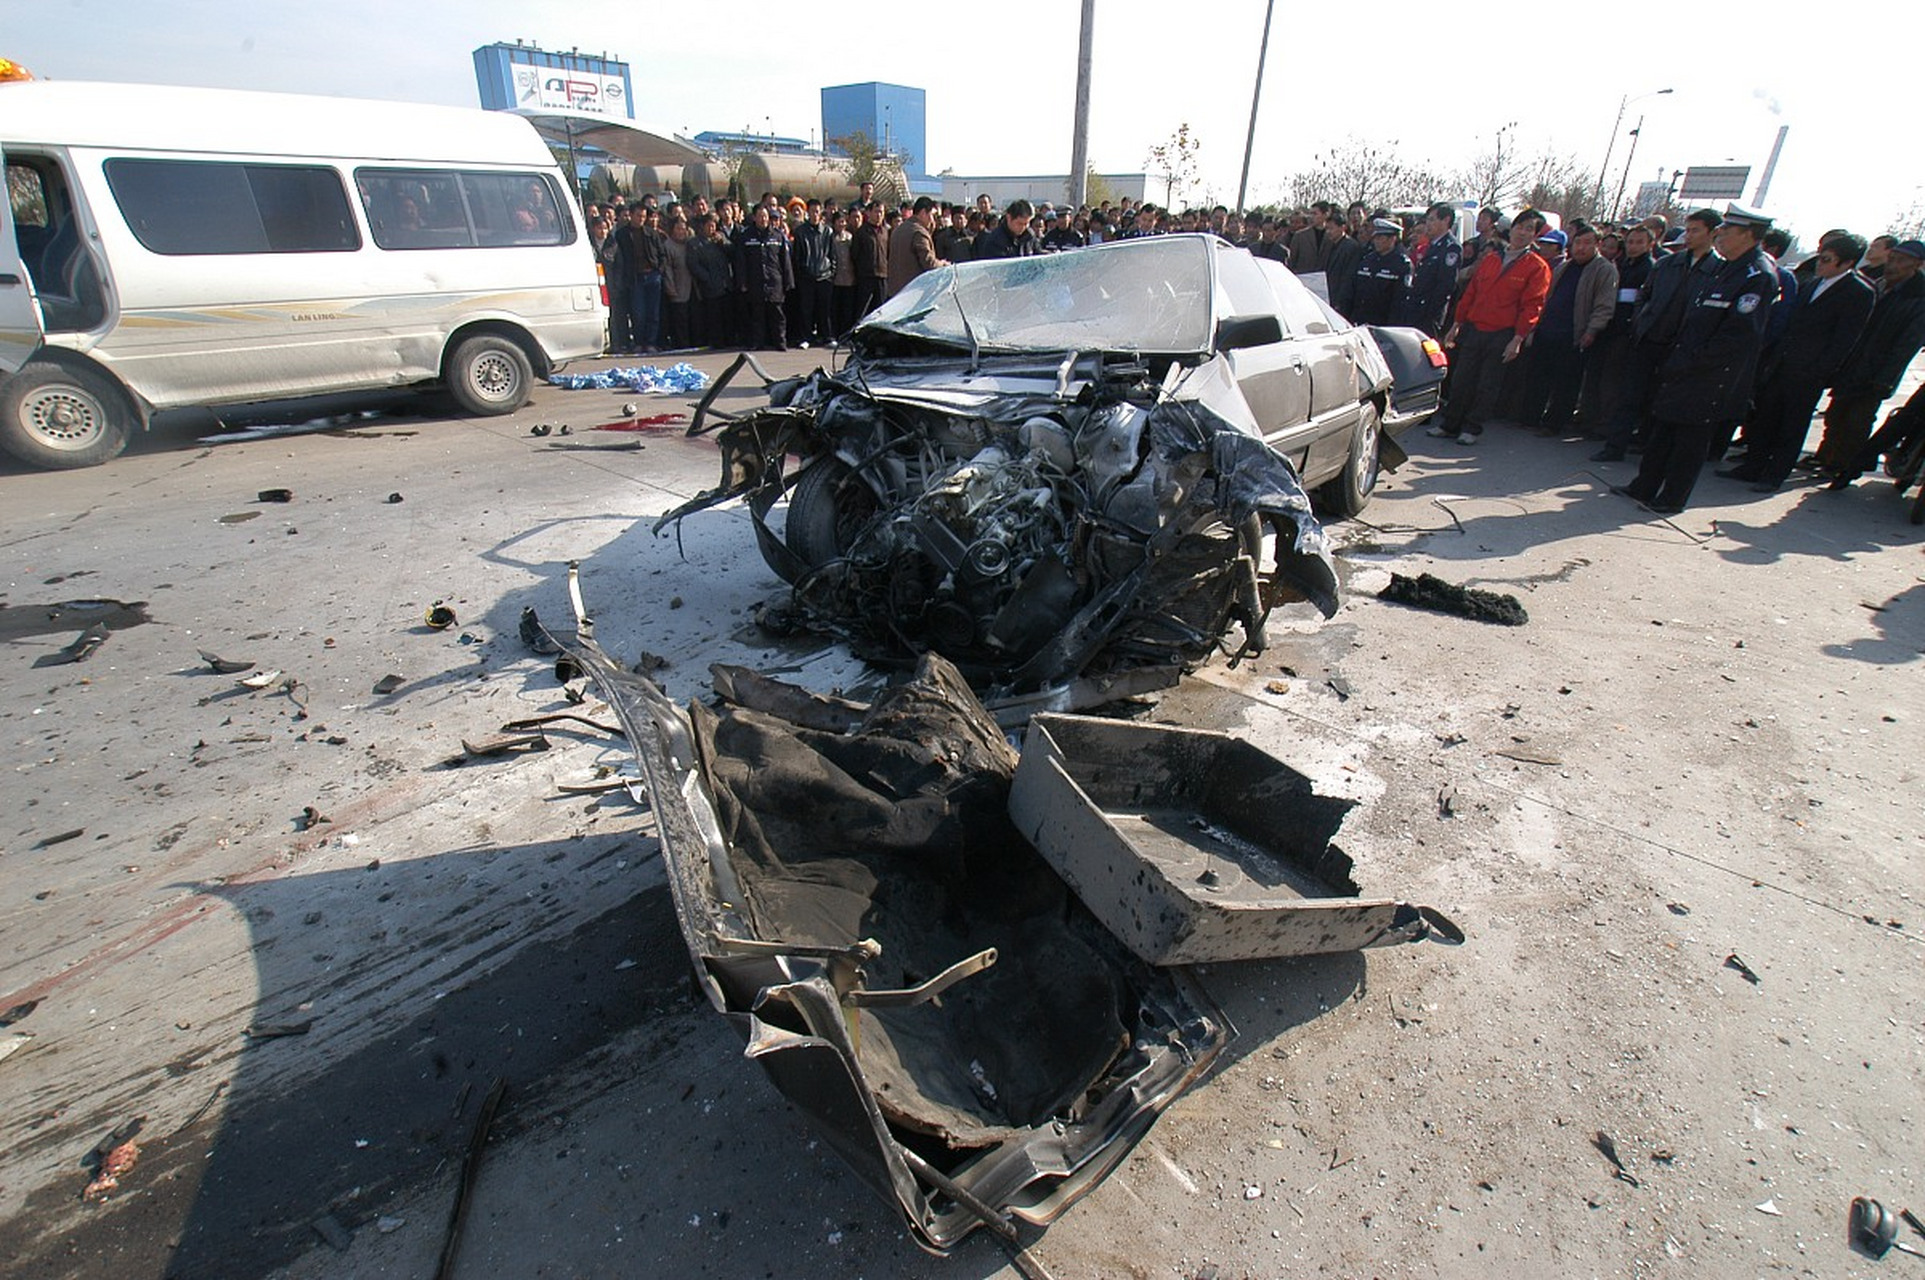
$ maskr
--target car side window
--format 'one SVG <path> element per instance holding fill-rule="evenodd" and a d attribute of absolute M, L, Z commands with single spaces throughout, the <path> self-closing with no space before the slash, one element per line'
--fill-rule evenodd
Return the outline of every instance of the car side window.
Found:
<path fill-rule="evenodd" d="M 356 183 L 377 247 L 393 250 L 572 244 L 576 234 L 573 223 L 565 217 L 553 183 L 544 175 L 531 172 L 478 172 L 474 171 L 358 168 Z"/>
<path fill-rule="evenodd" d="M 1218 305 L 1219 319 L 1278 314 L 1277 297 L 1254 257 L 1245 250 L 1229 249 L 1216 253 L 1217 279 L 1220 295 Z"/>
<path fill-rule="evenodd" d="M 1255 264 L 1266 274 L 1276 296 L 1279 314 L 1287 332 L 1298 335 L 1324 335 L 1350 327 L 1324 306 L 1286 267 L 1266 260 Z"/>
<path fill-rule="evenodd" d="M 269 253 L 344 252 L 359 250 L 361 242 L 339 174 L 332 167 L 128 158 L 109 158 L 104 167 L 108 184 L 125 221 L 143 247 L 162 255 L 223 255 Z"/>

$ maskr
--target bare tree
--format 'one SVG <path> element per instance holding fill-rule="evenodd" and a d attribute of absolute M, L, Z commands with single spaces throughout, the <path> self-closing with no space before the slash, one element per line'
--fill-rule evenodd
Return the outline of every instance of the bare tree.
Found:
<path fill-rule="evenodd" d="M 906 152 L 884 151 L 866 131 L 857 132 L 827 139 L 820 168 L 839 173 L 852 185 L 858 187 L 865 182 L 874 182 L 879 200 L 900 201 L 908 196 L 906 170 L 914 158 Z"/>
<path fill-rule="evenodd" d="M 1911 203 L 1888 220 L 1887 227 L 1882 231 L 1874 231 L 1869 234 L 1889 234 L 1900 240 L 1913 239 L 1925 239 L 1925 189 L 1915 190 Z"/>
<path fill-rule="evenodd" d="M 1597 218 L 1601 201 L 1595 178 L 1589 174 L 1587 165 L 1568 155 L 1560 156 L 1546 151 L 1530 162 L 1528 180 L 1522 194 L 1522 202 L 1530 207 L 1558 213 L 1564 220 Z"/>
<path fill-rule="evenodd" d="M 1513 120 L 1497 130 L 1492 147 L 1475 155 L 1460 175 L 1460 188 L 1481 206 L 1508 207 L 1522 194 L 1530 167 L 1520 154 L 1514 138 L 1509 137 L 1517 127 Z"/>
<path fill-rule="evenodd" d="M 1398 141 L 1367 142 L 1352 136 L 1314 156 L 1310 167 L 1292 176 L 1285 185 L 1290 199 L 1300 207 L 1321 199 L 1342 203 L 1361 202 L 1372 208 L 1427 204 L 1447 193 L 1454 184 L 1450 180 L 1420 164 L 1406 160 L 1397 153 Z"/>
<path fill-rule="evenodd" d="M 1166 142 L 1152 146 L 1147 153 L 1145 165 L 1168 175 L 1165 204 L 1177 205 L 1179 194 L 1186 194 L 1195 183 L 1200 142 L 1187 122 L 1183 122 Z"/>

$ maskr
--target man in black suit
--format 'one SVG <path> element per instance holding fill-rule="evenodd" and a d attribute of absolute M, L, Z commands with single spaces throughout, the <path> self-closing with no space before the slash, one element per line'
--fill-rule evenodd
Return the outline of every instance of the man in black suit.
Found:
<path fill-rule="evenodd" d="M 1875 302 L 1875 291 L 1855 270 L 1867 246 L 1864 238 L 1847 233 L 1834 233 L 1822 242 L 1812 278 L 1801 284 L 1797 306 L 1779 343 L 1774 364 L 1759 389 L 1756 408 L 1747 429 L 1749 449 L 1745 462 L 1717 473 L 1721 476 L 1749 482 L 1754 493 L 1774 493 L 1788 478 L 1799 455 L 1820 396 L 1833 382 L 1864 329 Z"/>
<path fill-rule="evenodd" d="M 1914 356 L 1925 344 L 1925 242 L 1910 238 L 1891 247 L 1885 261 L 1872 313 L 1858 342 L 1837 376 L 1825 418 L 1826 428 L 1815 457 L 1821 467 L 1832 473 L 1831 489 L 1844 489 L 1863 471 L 1862 458 L 1878 408 L 1894 392 Z"/>

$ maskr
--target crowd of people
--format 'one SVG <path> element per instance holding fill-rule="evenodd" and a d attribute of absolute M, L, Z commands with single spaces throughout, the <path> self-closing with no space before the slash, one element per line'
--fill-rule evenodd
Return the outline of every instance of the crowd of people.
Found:
<path fill-rule="evenodd" d="M 987 193 L 966 204 L 879 201 L 866 183 L 852 203 L 765 195 L 749 207 L 732 200 L 658 201 L 655 196 L 587 206 L 590 234 L 610 287 L 611 351 L 626 355 L 695 347 L 781 348 L 829 343 L 923 272 L 955 262 L 1065 252 L 1110 240 L 1203 231 L 1322 281 L 1329 305 L 1352 323 L 1409 325 L 1435 336 L 1452 355 L 1448 398 L 1429 435 L 1475 446 L 1491 423 L 1511 422 L 1547 435 L 1595 439 L 1599 463 L 1641 455 L 1637 476 L 1618 490 L 1664 515 L 1683 510 L 1708 460 L 1731 463 L 1717 473 L 1769 494 L 1802 467 L 1843 489 L 1885 455 L 1916 445 L 1925 399 L 1918 396 L 1874 435 L 1873 423 L 1925 339 L 1925 242 L 1829 230 L 1795 272 L 1782 264 L 1792 239 L 1760 212 L 1735 205 L 1694 211 L 1675 227 L 1660 215 L 1625 224 L 1565 223 L 1530 208 L 1508 218 L 1486 207 L 1463 243 L 1449 203 L 1404 217 L 1357 202 L 1242 215 L 1223 207 L 1176 211 L 1129 199 L 1068 208 L 1017 200 L 998 210 Z M 1802 451 L 1813 413 L 1828 390 L 1832 394 L 1819 447 Z"/>

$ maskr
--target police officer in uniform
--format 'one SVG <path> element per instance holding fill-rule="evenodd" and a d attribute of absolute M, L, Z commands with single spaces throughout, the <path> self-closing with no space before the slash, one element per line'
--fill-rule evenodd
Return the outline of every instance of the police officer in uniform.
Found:
<path fill-rule="evenodd" d="M 1371 246 L 1360 259 L 1356 269 L 1348 318 L 1358 325 L 1390 325 L 1398 306 L 1412 279 L 1412 265 L 1400 242 L 1402 230 L 1398 223 L 1386 218 L 1378 218 L 1370 224 Z"/>
<path fill-rule="evenodd" d="M 1418 328 L 1435 338 L 1443 333 L 1449 308 L 1456 286 L 1462 255 L 1461 245 L 1452 232 L 1455 214 L 1450 205 L 1439 202 L 1427 211 L 1424 227 L 1428 242 L 1421 259 L 1414 267 L 1409 286 L 1399 304 L 1395 324 Z"/>
<path fill-rule="evenodd" d="M 1638 501 L 1660 515 L 1681 513 L 1708 457 L 1713 436 L 1721 424 L 1740 414 L 1748 401 L 1771 310 L 1780 290 L 1774 262 L 1762 251 L 1761 238 L 1771 225 L 1771 217 L 1734 203 L 1728 206 L 1717 232 L 1717 248 L 1724 261 L 1702 291 L 1687 306 L 1675 342 L 1663 364 L 1650 412 L 1656 426 L 1635 480 L 1615 490 Z"/>

